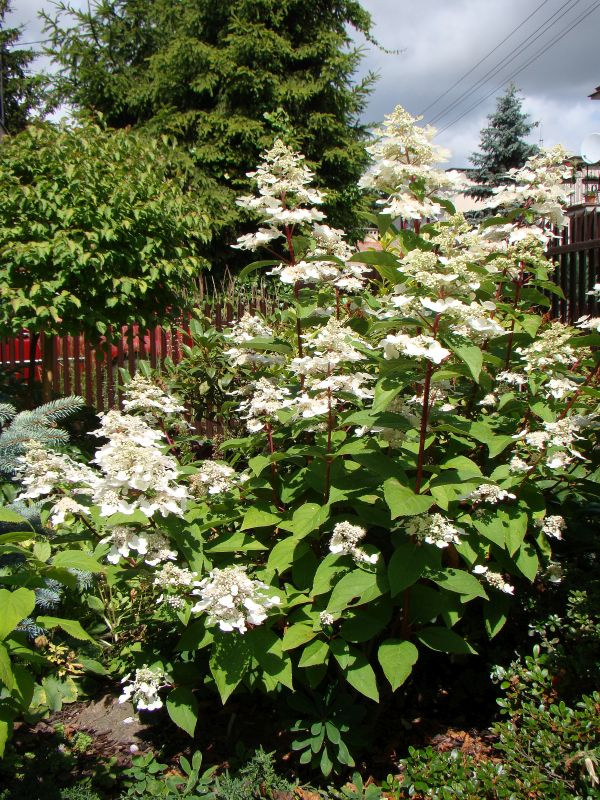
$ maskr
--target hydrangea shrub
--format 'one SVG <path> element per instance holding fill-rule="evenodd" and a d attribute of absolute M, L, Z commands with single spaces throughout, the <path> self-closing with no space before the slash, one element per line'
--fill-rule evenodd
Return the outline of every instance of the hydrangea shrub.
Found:
<path fill-rule="evenodd" d="M 382 249 L 353 253 L 342 232 L 328 227 L 319 208 L 324 197 L 310 186 L 312 175 L 303 158 L 278 141 L 253 175 L 258 191 L 239 203 L 259 220 L 258 232 L 240 238 L 237 247 L 251 251 L 266 248 L 268 258 L 252 263 L 289 287 L 289 302 L 273 319 L 245 316 L 212 342 L 231 369 L 230 395 L 240 436 L 222 443 L 214 460 L 178 463 L 178 440 L 168 433 L 182 413 L 177 401 L 140 377 L 126 388 L 125 411 L 103 414 L 97 434 L 103 441 L 90 465 L 77 465 L 68 457 L 33 444 L 20 459 L 22 498 L 47 499 L 49 517 L 59 533 L 79 533 L 78 548 L 98 565 L 96 594 L 83 600 L 100 614 L 116 647 L 124 629 L 145 631 L 135 646 L 122 647 L 115 669 L 127 674 L 123 695 L 145 709 L 159 708 L 161 691 L 172 718 L 186 730 L 194 731 L 198 709 L 196 694 L 215 689 L 225 703 L 234 691 L 330 693 L 337 685 L 350 686 L 372 704 L 403 686 L 425 650 L 465 655 L 476 651 L 469 620 L 479 620 L 491 638 L 505 625 L 512 595 L 542 570 L 553 569 L 551 544 L 569 533 L 559 512 L 563 498 L 598 496 L 595 462 L 599 320 L 583 319 L 574 328 L 548 318 L 551 266 L 544 253 L 555 226 L 563 222 L 565 152 L 557 147 L 532 158 L 490 202 L 503 213 L 474 227 L 447 200 L 464 179 L 434 169 L 441 155 L 432 135 L 399 107 L 386 121 L 372 145 L 373 164 L 362 185 L 379 193 L 377 215 Z M 328 771 L 338 740 L 314 745 Z M 393 224 L 398 215 L 414 221 L 411 230 Z"/>

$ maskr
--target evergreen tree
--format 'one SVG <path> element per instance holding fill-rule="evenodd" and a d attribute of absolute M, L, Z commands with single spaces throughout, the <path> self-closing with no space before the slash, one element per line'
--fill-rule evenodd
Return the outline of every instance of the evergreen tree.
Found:
<path fill-rule="evenodd" d="M 508 183 L 504 176 L 509 169 L 522 167 L 530 156 L 534 155 L 538 150 L 537 146 L 527 143 L 525 139 L 539 123 L 530 121 L 528 115 L 523 112 L 521 99 L 518 94 L 519 90 L 511 83 L 503 96 L 498 98 L 495 113 L 488 115 L 489 125 L 480 131 L 480 146 L 481 152 L 472 154 L 470 159 L 476 168 L 470 171 L 470 177 L 482 186 L 469 192 L 473 197 L 484 198 L 492 195 L 492 187 Z"/>
<path fill-rule="evenodd" d="M 365 167 L 364 128 L 358 123 L 373 76 L 355 84 L 352 79 L 362 54 L 351 42 L 349 26 L 370 37 L 371 18 L 357 0 L 178 0 L 99 0 L 86 12 L 61 4 L 56 18 L 45 17 L 53 43 L 50 48 L 60 68 L 57 90 L 61 100 L 102 113 L 110 127 L 142 126 L 157 134 L 175 134 L 204 174 L 220 183 L 227 196 L 226 211 L 240 220 L 234 198 L 250 189 L 246 173 L 254 168 L 261 152 L 281 134 L 282 120 L 289 120 L 287 142 L 302 151 L 317 173 L 319 184 L 329 192 L 326 211 L 333 225 L 356 226 L 357 180 Z M 232 242 L 237 231 L 230 230 L 224 240 Z"/>
<path fill-rule="evenodd" d="M 17 133 L 27 125 L 32 111 L 40 107 L 42 99 L 45 80 L 39 75 L 30 75 L 29 66 L 36 55 L 35 50 L 15 48 L 21 36 L 21 29 L 6 27 L 6 16 L 11 10 L 8 0 L 0 0 L 0 124 L 8 133 Z"/>

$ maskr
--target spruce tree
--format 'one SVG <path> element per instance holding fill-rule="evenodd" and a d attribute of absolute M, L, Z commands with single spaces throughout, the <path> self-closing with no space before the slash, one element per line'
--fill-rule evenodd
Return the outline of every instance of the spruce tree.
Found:
<path fill-rule="evenodd" d="M 480 152 L 472 154 L 470 159 L 476 168 L 470 171 L 470 177 L 482 186 L 473 188 L 470 193 L 473 197 L 484 198 L 492 195 L 492 188 L 507 183 L 505 175 L 509 169 L 522 167 L 530 156 L 534 155 L 538 150 L 537 146 L 527 143 L 525 139 L 539 123 L 530 121 L 528 115 L 523 112 L 518 88 L 511 83 L 503 96 L 497 98 L 497 106 L 493 114 L 488 115 L 489 125 L 480 131 Z"/>
<path fill-rule="evenodd" d="M 44 79 L 39 75 L 30 74 L 29 67 L 36 54 L 34 50 L 16 47 L 21 36 L 21 28 L 6 27 L 6 16 L 11 10 L 8 0 L 0 0 L 0 123 L 6 132 L 17 133 L 25 127 L 30 119 L 31 113 L 40 107 L 43 95 Z"/>
<path fill-rule="evenodd" d="M 365 167 L 364 128 L 358 123 L 373 76 L 355 84 L 352 79 L 362 54 L 351 42 L 349 26 L 370 37 L 371 18 L 357 0 L 178 0 L 98 0 L 88 12 L 62 5 L 56 18 L 45 17 L 53 43 L 50 49 L 61 70 L 57 88 L 61 100 L 101 112 L 110 127 L 142 126 L 156 134 L 173 134 L 187 149 L 199 172 L 218 182 L 226 196 L 225 211 L 235 217 L 237 230 L 228 231 L 227 244 L 239 233 L 240 212 L 234 198 L 250 190 L 247 172 L 253 170 L 263 149 L 271 146 L 287 118 L 287 141 L 303 152 L 316 172 L 320 186 L 328 192 L 327 214 L 333 225 L 356 226 L 357 180 Z"/>

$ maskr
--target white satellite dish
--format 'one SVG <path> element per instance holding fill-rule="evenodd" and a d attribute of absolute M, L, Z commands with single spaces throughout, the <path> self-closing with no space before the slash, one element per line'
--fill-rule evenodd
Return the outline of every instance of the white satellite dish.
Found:
<path fill-rule="evenodd" d="M 600 160 L 600 133 L 591 133 L 585 137 L 581 144 L 581 148 L 580 150 L 582 158 L 587 164 L 597 164 Z"/>

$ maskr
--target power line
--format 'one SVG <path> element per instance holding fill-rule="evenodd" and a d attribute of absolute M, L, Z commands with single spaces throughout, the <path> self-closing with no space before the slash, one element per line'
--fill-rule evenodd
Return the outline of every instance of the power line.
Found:
<path fill-rule="evenodd" d="M 522 53 L 527 50 L 540 38 L 563 19 L 565 14 L 572 10 L 581 0 L 567 0 L 557 10 L 530 34 L 522 40 L 508 53 L 498 61 L 470 88 L 466 89 L 460 96 L 443 108 L 440 112 L 436 113 L 430 121 L 433 124 L 443 117 L 449 111 L 453 110 L 460 102 L 476 92 L 485 83 L 496 76 L 508 63 L 511 57 L 518 52 Z M 532 37 L 533 33 L 538 35 Z"/>
<path fill-rule="evenodd" d="M 28 42 L 17 42 L 13 45 L 11 45 L 11 49 L 15 49 L 40 44 L 45 44 L 52 41 L 49 37 L 48 39 L 34 41 Z"/>
<path fill-rule="evenodd" d="M 600 7 L 600 0 L 598 0 L 578 17 L 570 26 L 560 32 L 549 42 L 545 45 L 533 56 L 524 64 L 501 83 L 452 121 L 438 131 L 438 135 L 442 133 L 450 128 L 505 85 L 507 81 L 510 81 L 546 52 L 561 39 L 563 38 L 593 12 Z"/>
<path fill-rule="evenodd" d="M 418 116 L 421 116 L 440 100 L 445 97 L 458 85 L 467 77 L 472 73 L 507 41 L 546 4 L 550 0 L 543 0 L 543 2 L 520 23 L 500 42 L 490 51 L 448 88 L 421 111 Z"/>

